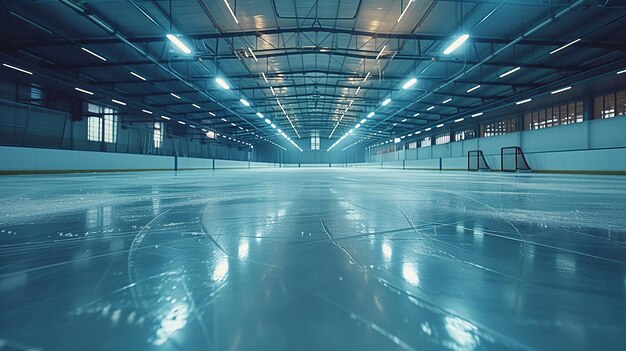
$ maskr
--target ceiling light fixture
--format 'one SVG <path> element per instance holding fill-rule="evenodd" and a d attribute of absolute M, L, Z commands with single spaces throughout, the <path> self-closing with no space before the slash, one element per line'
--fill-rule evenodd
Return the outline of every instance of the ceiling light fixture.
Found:
<path fill-rule="evenodd" d="M 74 89 L 77 91 L 90 95 L 94 95 L 94 93 L 90 91 L 82 89 L 81 88 L 75 87 Z"/>
<path fill-rule="evenodd" d="M 226 5 L 230 13 L 237 24 L 239 24 L 239 22 L 233 10 L 227 0 L 224 0 L 224 2 Z"/>
<path fill-rule="evenodd" d="M 477 85 L 467 90 L 466 92 L 469 93 L 478 89 L 482 86 L 481 85 Z"/>
<path fill-rule="evenodd" d="M 251 48 L 249 46 L 248 49 L 253 58 L 257 63 L 258 61 L 258 59 Z"/>
<path fill-rule="evenodd" d="M 554 50 L 550 51 L 550 55 L 551 55 L 568 47 L 580 41 L 581 39 L 582 38 L 578 38 L 569 43 L 562 46 Z"/>
<path fill-rule="evenodd" d="M 170 33 L 166 34 L 166 36 L 169 40 L 183 52 L 186 54 L 190 54 L 192 52 L 190 48 L 184 43 L 175 35 Z"/>
<path fill-rule="evenodd" d="M 414 85 L 417 81 L 417 79 L 415 78 L 411 78 L 411 79 L 404 83 L 402 87 L 404 90 L 408 89 Z"/>
<path fill-rule="evenodd" d="M 405 7 L 402 11 L 398 19 L 397 18 L 397 23 L 399 23 L 407 11 L 409 7 L 414 0 L 409 0 L 406 6 Z"/>
<path fill-rule="evenodd" d="M 385 99 L 381 104 L 383 106 L 387 106 L 392 100 L 389 98 Z"/>
<path fill-rule="evenodd" d="M 560 93 L 571 89 L 573 87 L 569 86 L 567 87 L 565 87 L 551 92 L 552 95 Z"/>
<path fill-rule="evenodd" d="M 216 83 L 222 87 L 223 89 L 228 90 L 230 89 L 230 87 L 228 83 L 222 78 L 220 77 L 216 77 L 218 78 L 215 78 Z"/>
<path fill-rule="evenodd" d="M 521 69 L 521 67 L 518 67 L 514 68 L 500 75 L 499 78 L 502 78 L 507 76 Z"/>
<path fill-rule="evenodd" d="M 112 99 L 111 101 L 117 104 L 121 105 L 126 106 L 126 103 L 115 99 Z"/>
<path fill-rule="evenodd" d="M 26 74 L 33 75 L 33 73 L 29 71 L 22 69 L 18 67 L 14 66 L 4 63 L 2 65 L 8 68 L 21 72 Z"/>
<path fill-rule="evenodd" d="M 530 99 L 527 99 L 516 102 L 516 105 L 519 105 L 524 104 L 533 100 L 529 98 Z"/>
<path fill-rule="evenodd" d="M 144 81 L 146 81 L 148 80 L 144 77 L 136 73 L 131 71 L 130 74 Z"/>
<path fill-rule="evenodd" d="M 94 56 L 95 57 L 99 58 L 101 60 L 106 62 L 107 61 L 103 56 L 99 55 L 92 51 L 86 48 L 82 47 L 81 48 L 82 50 Z"/>
<path fill-rule="evenodd" d="M 447 55 L 451 53 L 457 49 L 460 46 L 469 38 L 469 34 L 464 34 L 459 37 L 449 46 L 445 49 L 443 53 Z"/>
<path fill-rule="evenodd" d="M 377 61 L 383 53 L 386 48 L 387 44 L 386 46 L 385 44 L 378 54 L 376 58 Z"/>
<path fill-rule="evenodd" d="M 180 99 L 182 98 L 178 95 L 173 93 L 170 93 L 170 95 L 178 99 Z"/>

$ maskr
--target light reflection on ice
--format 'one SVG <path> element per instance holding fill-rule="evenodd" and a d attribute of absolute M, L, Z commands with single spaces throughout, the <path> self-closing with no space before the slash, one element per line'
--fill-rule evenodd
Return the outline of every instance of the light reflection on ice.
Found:
<path fill-rule="evenodd" d="M 156 339 L 152 342 L 156 345 L 163 345 L 166 341 L 172 337 L 175 332 L 181 329 L 186 325 L 189 314 L 189 307 L 183 304 L 179 304 L 172 307 L 172 308 L 161 322 L 159 328 L 156 333 Z"/>
<path fill-rule="evenodd" d="M 213 281 L 221 281 L 225 279 L 227 275 L 229 267 L 229 265 L 227 257 L 219 257 L 218 260 L 214 269 L 212 277 Z"/>
<path fill-rule="evenodd" d="M 249 251 L 249 244 L 247 239 L 243 238 L 242 238 L 239 244 L 238 251 L 238 257 L 243 260 L 247 259 Z"/>
<path fill-rule="evenodd" d="M 416 286 L 418 286 L 419 282 L 419 277 L 415 265 L 411 263 L 405 262 L 402 267 L 402 275 L 407 282 L 411 285 Z"/>
<path fill-rule="evenodd" d="M 389 244 L 388 242 L 383 242 L 382 246 L 382 250 L 384 257 L 387 262 L 391 260 L 392 252 L 392 248 Z"/>
<path fill-rule="evenodd" d="M 478 330 L 476 326 L 469 322 L 453 316 L 445 317 L 445 327 L 451 337 L 455 341 L 456 345 L 449 345 L 456 350 L 472 350 L 479 345 L 479 338 L 477 334 Z"/>

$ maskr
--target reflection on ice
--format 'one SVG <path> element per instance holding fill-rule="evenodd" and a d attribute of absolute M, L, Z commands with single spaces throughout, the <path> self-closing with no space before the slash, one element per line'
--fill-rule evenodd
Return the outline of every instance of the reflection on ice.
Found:
<path fill-rule="evenodd" d="M 448 346 L 455 350 L 464 351 L 468 351 L 472 350 L 479 345 L 479 338 L 477 333 L 478 331 L 477 327 L 469 322 L 453 316 L 445 317 L 445 328 L 455 343 Z"/>
<path fill-rule="evenodd" d="M 239 244 L 238 251 L 238 258 L 242 260 L 243 260 L 247 259 L 249 250 L 249 244 L 247 239 L 246 238 L 242 238 Z"/>
<path fill-rule="evenodd" d="M 419 278 L 416 267 L 413 263 L 405 262 L 402 266 L 402 275 L 407 282 L 411 285 L 416 286 L 418 286 L 419 282 Z"/>
<path fill-rule="evenodd" d="M 175 304 L 164 317 L 161 321 L 160 326 L 156 332 L 156 336 L 153 342 L 153 344 L 158 346 L 162 345 L 170 339 L 174 334 L 176 332 L 181 329 L 186 325 L 189 314 L 189 307 L 184 304 Z"/>
<path fill-rule="evenodd" d="M 228 271 L 229 267 L 228 258 L 224 256 L 220 256 L 217 260 L 213 273 L 212 277 L 213 281 L 220 281 L 224 280 L 227 276 Z"/>

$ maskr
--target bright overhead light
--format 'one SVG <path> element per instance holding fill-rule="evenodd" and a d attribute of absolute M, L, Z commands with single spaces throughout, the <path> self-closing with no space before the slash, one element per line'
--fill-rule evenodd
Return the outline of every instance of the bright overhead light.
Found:
<path fill-rule="evenodd" d="M 370 112 L 369 114 L 368 112 L 367 118 L 370 118 L 374 116 L 375 114 L 375 112 Z"/>
<path fill-rule="evenodd" d="M 356 96 L 358 94 L 361 88 L 360 86 L 359 86 L 356 91 L 355 94 Z"/>
<path fill-rule="evenodd" d="M 357 129 L 361 127 L 361 124 L 360 123 L 355 125 L 355 129 Z"/>
<path fill-rule="evenodd" d="M 483 115 L 483 112 L 479 112 L 481 113 L 476 113 L 471 115 L 472 118 L 478 117 Z"/>
<path fill-rule="evenodd" d="M 236 124 L 231 122 L 231 124 L 230 122 L 231 126 L 236 127 L 237 125 Z"/>
<path fill-rule="evenodd" d="M 281 129 L 277 129 L 277 133 L 282 134 L 283 134 L 283 133 Z"/>
<path fill-rule="evenodd" d="M 578 38 L 569 43 L 562 46 L 554 50 L 550 51 L 550 55 L 562 50 L 580 41 L 581 39 L 582 38 Z"/>
<path fill-rule="evenodd" d="M 435 108 L 435 106 L 431 106 L 427 108 L 427 111 L 429 111 Z"/>
<path fill-rule="evenodd" d="M 360 124 L 362 124 L 366 123 L 367 119 L 362 119 L 360 122 Z"/>
<path fill-rule="evenodd" d="M 385 50 L 387 45 L 384 45 L 383 47 L 378 54 L 376 58 L 376 60 L 378 60 Z"/>
<path fill-rule="evenodd" d="M 272 123 L 271 126 L 272 128 L 276 129 L 277 128 L 276 125 Z"/>
<path fill-rule="evenodd" d="M 387 106 L 391 101 L 391 99 L 389 98 L 385 99 L 381 104 L 383 106 Z"/>
<path fill-rule="evenodd" d="M 441 103 L 445 104 L 453 100 L 451 99 L 453 98 L 449 98 L 445 100 Z"/>
<path fill-rule="evenodd" d="M 481 85 L 477 85 L 467 90 L 466 92 L 469 93 L 478 89 L 482 86 Z"/>
<path fill-rule="evenodd" d="M 408 89 L 412 86 L 417 82 L 417 79 L 415 78 L 411 78 L 411 79 L 404 83 L 405 84 L 401 87 L 404 89 Z"/>
<path fill-rule="evenodd" d="M 258 62 L 258 60 L 252 49 L 249 46 L 248 49 L 250 53 L 256 62 Z"/>
<path fill-rule="evenodd" d="M 230 87 L 226 81 L 220 77 L 217 77 L 215 80 L 218 85 L 220 85 L 223 89 L 228 90 L 230 89 Z"/>
<path fill-rule="evenodd" d="M 569 87 L 565 87 L 551 92 L 552 95 L 560 93 L 571 89 L 571 86 L 567 86 Z"/>
<path fill-rule="evenodd" d="M 397 18 L 397 23 L 399 23 L 407 11 L 409 7 L 414 0 L 409 0 L 406 6 L 405 7 L 402 11 L 398 19 Z"/>
<path fill-rule="evenodd" d="M 499 78 L 502 78 L 511 74 L 521 69 L 521 67 L 518 67 L 514 68 L 500 75 Z"/>
<path fill-rule="evenodd" d="M 126 103 L 115 99 L 112 99 L 111 101 L 117 104 L 121 105 L 126 106 Z"/>
<path fill-rule="evenodd" d="M 92 51 L 83 47 L 81 47 L 82 50 L 90 54 L 95 57 L 99 58 L 101 60 L 106 62 L 107 60 L 103 56 L 99 55 Z"/>
<path fill-rule="evenodd" d="M 272 124 L 271 120 L 267 119 L 265 119 L 265 122 L 268 124 Z"/>
<path fill-rule="evenodd" d="M 144 77 L 136 73 L 131 71 L 130 74 L 144 81 L 146 81 L 148 80 Z"/>
<path fill-rule="evenodd" d="M 353 132 L 353 129 L 351 129 L 347 132 L 350 134 L 354 133 Z"/>
<path fill-rule="evenodd" d="M 276 96 L 276 94 L 273 88 L 273 87 L 270 86 L 270 88 L 272 95 Z"/>
<path fill-rule="evenodd" d="M 464 121 L 464 118 L 461 118 L 454 120 L 454 122 L 459 122 Z"/>
<path fill-rule="evenodd" d="M 193 125 L 189 125 L 190 128 L 197 128 Z"/>
<path fill-rule="evenodd" d="M 167 34 L 166 37 L 176 46 L 183 52 L 186 54 L 190 54 L 192 52 L 190 48 L 186 45 L 176 36 L 172 34 Z"/>
<path fill-rule="evenodd" d="M 419 111 L 418 113 L 416 113 L 412 116 L 415 117 L 416 117 L 420 115 Z"/>
<path fill-rule="evenodd" d="M 161 115 L 161 118 L 166 120 L 170 120 L 171 118 L 167 116 Z"/>
<path fill-rule="evenodd" d="M 261 72 L 261 74 L 265 82 L 269 84 L 268 80 L 265 74 L 263 73 L 265 72 Z"/>
<path fill-rule="evenodd" d="M 444 126 L 444 124 L 439 124 L 435 127 L 440 128 Z"/>
<path fill-rule="evenodd" d="M 407 121 L 407 119 L 405 118 L 401 120 L 401 123 L 403 123 Z"/>
<path fill-rule="evenodd" d="M 142 109 L 142 112 L 149 114 L 153 114 L 153 112 L 148 110 Z"/>
<path fill-rule="evenodd" d="M 423 131 L 427 132 L 433 129 L 429 127 L 430 128 L 427 128 Z"/>
<path fill-rule="evenodd" d="M 262 113 L 258 112 L 256 112 L 256 115 L 260 118 L 264 118 L 264 115 Z"/>
<path fill-rule="evenodd" d="M 363 80 L 363 83 L 367 82 L 366 81 L 369 77 L 371 73 L 372 72 L 368 72 Z"/>
<path fill-rule="evenodd" d="M 201 108 L 200 106 L 196 104 L 192 104 L 192 106 L 198 109 L 202 109 Z"/>
<path fill-rule="evenodd" d="M 208 112 L 210 115 L 215 117 L 216 115 L 216 114 L 212 112 Z"/>
<path fill-rule="evenodd" d="M 238 101 L 242 102 L 240 103 L 247 107 L 250 106 L 250 103 L 246 100 L 242 98 Z"/>
<path fill-rule="evenodd" d="M 234 19 L 237 24 L 239 24 L 239 22 L 233 10 L 227 0 L 224 0 L 224 2 L 226 5 L 230 13 Z"/>
<path fill-rule="evenodd" d="M 228 122 L 228 120 L 224 118 L 221 118 L 222 121 L 227 122 Z"/>
<path fill-rule="evenodd" d="M 626 69 L 622 70 L 617 72 L 618 76 L 620 74 L 626 73 Z"/>
<path fill-rule="evenodd" d="M 29 71 L 19 68 L 15 66 L 10 65 L 5 63 L 2 64 L 2 65 L 8 68 L 24 73 L 31 75 L 33 75 L 33 73 Z"/>
<path fill-rule="evenodd" d="M 74 89 L 80 92 L 91 95 L 94 95 L 93 92 L 86 90 L 76 87 Z"/>
<path fill-rule="evenodd" d="M 516 102 L 516 105 L 520 105 L 531 101 L 533 100 L 529 98 L 530 99 L 527 99 Z"/>
<path fill-rule="evenodd" d="M 469 38 L 469 34 L 464 34 L 459 37 L 449 46 L 445 49 L 443 53 L 447 55 L 451 53 L 457 49 L 460 46 Z"/>
<path fill-rule="evenodd" d="M 183 125 L 187 124 L 185 122 L 181 121 L 177 121 L 179 124 Z"/>
<path fill-rule="evenodd" d="M 170 93 L 170 95 L 178 99 L 180 99 L 182 98 L 178 95 L 173 93 Z"/>

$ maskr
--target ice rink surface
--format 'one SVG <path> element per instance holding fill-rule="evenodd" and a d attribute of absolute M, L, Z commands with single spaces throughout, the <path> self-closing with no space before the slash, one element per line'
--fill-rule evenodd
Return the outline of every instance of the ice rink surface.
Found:
<path fill-rule="evenodd" d="M 442 350 L 623 350 L 626 343 L 626 177 L 341 169 L 277 169 L 17 176 L 0 176 L 0 350 Z"/>

